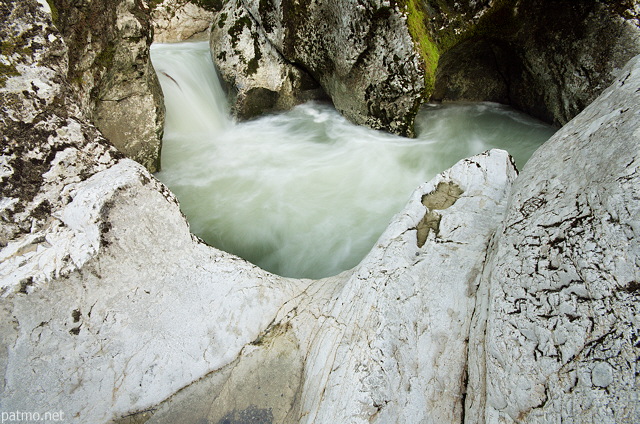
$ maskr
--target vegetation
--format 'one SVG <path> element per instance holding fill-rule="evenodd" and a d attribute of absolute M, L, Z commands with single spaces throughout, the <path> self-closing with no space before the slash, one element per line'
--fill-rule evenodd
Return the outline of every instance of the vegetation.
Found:
<path fill-rule="evenodd" d="M 17 70 L 13 65 L 6 65 L 2 63 L 0 63 L 0 88 L 5 87 L 7 79 L 8 79 L 13 76 L 19 76 L 20 74 Z"/>
<path fill-rule="evenodd" d="M 425 65 L 425 90 L 428 95 L 432 92 L 435 84 L 435 74 L 440 54 L 438 47 L 432 39 L 426 26 L 427 21 L 424 10 L 420 4 L 420 0 L 400 0 L 399 5 L 404 6 L 407 19 L 408 28 L 411 36 Z"/>
<path fill-rule="evenodd" d="M 59 15 L 58 10 L 53 1 L 51 0 L 47 0 L 47 2 L 51 10 L 51 15 L 54 25 L 58 26 L 59 19 Z"/>

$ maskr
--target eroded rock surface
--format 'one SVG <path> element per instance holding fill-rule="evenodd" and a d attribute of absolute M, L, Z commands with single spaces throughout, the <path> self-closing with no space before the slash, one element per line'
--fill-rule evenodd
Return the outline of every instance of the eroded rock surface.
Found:
<path fill-rule="evenodd" d="M 219 10 L 222 6 L 222 0 L 211 1 L 177 0 L 164 0 L 153 8 L 151 16 L 154 30 L 154 42 L 164 43 L 175 42 L 190 40 L 207 40 L 209 37 L 209 30 L 213 21 L 214 11 Z"/>
<path fill-rule="evenodd" d="M 516 175 L 511 159 L 504 151 L 492 151 L 460 162 L 450 169 L 415 191 L 405 209 L 398 214 L 367 257 L 354 269 L 330 278 L 313 282 L 297 296 L 285 303 L 267 329 L 244 349 L 236 361 L 182 391 L 157 409 L 148 423 L 190 422 L 219 422 L 253 411 L 270 411 L 275 423 L 461 422 L 464 408 L 467 338 L 487 245 L 502 216 L 511 184 Z M 428 214 L 437 214 L 440 218 L 437 232 L 431 232 L 421 244 L 418 225 Z"/>
<path fill-rule="evenodd" d="M 231 1 L 227 3 L 214 19 L 210 42 L 212 55 L 226 87 L 233 114 L 240 119 L 250 119 L 268 112 L 287 110 L 296 105 L 309 100 L 326 98 L 324 92 L 309 73 L 290 62 L 269 40 L 261 27 L 243 4 Z"/>
<path fill-rule="evenodd" d="M 69 423 L 145 420 L 152 422 L 214 422 L 258 420 L 280 422 L 551 422 L 566 421 L 614 423 L 640 421 L 637 406 L 638 311 L 640 192 L 640 57 L 633 60 L 610 89 L 537 151 L 510 192 L 516 173 L 506 152 L 493 151 L 464 160 L 417 190 L 360 265 L 335 277 L 317 281 L 287 279 L 271 275 L 238 258 L 207 246 L 191 235 L 174 196 L 141 165 L 122 156 L 87 119 L 76 93 L 68 83 L 70 50 L 52 22 L 46 1 L 25 0 L 18 2 L 0 1 L 1 68 L 0 83 L 0 218 L 2 222 L 0 244 L 0 399 L 5 410 L 61 411 Z"/>
<path fill-rule="evenodd" d="M 69 70 L 68 79 L 77 91 L 83 111 L 109 140 L 125 155 L 139 162 L 153 172 L 159 170 L 161 143 L 164 121 L 164 106 L 160 86 L 150 61 L 149 48 L 152 41 L 149 7 L 143 2 L 131 0 L 82 1 L 62 0 L 52 0 L 55 25 L 59 28 L 69 48 Z"/>
<path fill-rule="evenodd" d="M 533 155 L 516 181 L 503 227 L 490 250 L 481 285 L 482 299 L 489 299 L 485 306 L 480 306 L 471 341 L 470 386 L 468 390 L 467 415 L 489 422 L 519 421 L 524 422 L 557 422 L 561 421 L 614 423 L 639 421 L 637 367 L 639 353 L 640 206 L 640 56 L 632 60 L 615 83 L 584 111 L 557 133 Z"/>
<path fill-rule="evenodd" d="M 425 90 L 423 65 L 419 56 L 414 50 L 403 9 L 397 4 L 378 0 L 359 4 L 334 0 L 307 3 L 288 0 L 280 2 L 243 0 L 229 3 L 215 18 L 212 30 L 212 47 L 214 58 L 224 80 L 239 92 L 238 98 L 242 101 L 254 91 L 258 104 L 264 103 L 268 94 L 277 100 L 280 90 L 287 91 L 293 88 L 294 97 L 309 87 L 305 81 L 307 76 L 299 83 L 301 70 L 317 82 L 332 100 L 337 109 L 353 122 L 401 134 L 412 134 L 413 121 Z M 265 89 L 276 93 L 264 93 Z"/>

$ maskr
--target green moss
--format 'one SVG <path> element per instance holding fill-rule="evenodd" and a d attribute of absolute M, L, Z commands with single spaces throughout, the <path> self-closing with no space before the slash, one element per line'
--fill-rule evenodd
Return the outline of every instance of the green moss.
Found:
<path fill-rule="evenodd" d="M 94 62 L 96 64 L 107 69 L 111 69 L 115 55 L 116 49 L 115 44 L 109 44 L 106 48 L 99 53 Z"/>
<path fill-rule="evenodd" d="M 22 37 L 18 37 L 13 39 L 5 41 L 0 42 L 0 54 L 5 55 L 9 57 L 15 54 L 18 54 L 22 56 L 30 56 L 33 52 L 30 46 L 26 43 Z"/>
<path fill-rule="evenodd" d="M 148 4 L 151 9 L 155 9 L 158 6 L 164 1 L 162 0 L 148 0 Z"/>
<path fill-rule="evenodd" d="M 189 0 L 190 2 L 195 4 L 201 7 L 206 10 L 213 11 L 220 11 L 226 2 L 226 0 Z"/>
<path fill-rule="evenodd" d="M 235 22 L 231 28 L 229 28 L 228 32 L 231 37 L 232 45 L 237 45 L 238 40 L 239 36 L 242 32 L 245 26 L 251 29 L 251 21 L 248 16 L 244 16 L 235 21 Z"/>
<path fill-rule="evenodd" d="M 252 75 L 256 73 L 258 69 L 259 65 L 259 61 L 262 57 L 262 53 L 261 53 L 257 35 L 254 34 L 254 57 L 249 60 L 247 64 L 247 74 Z"/>
<path fill-rule="evenodd" d="M 228 16 L 227 13 L 223 13 L 225 12 L 219 14 L 218 26 L 219 28 L 223 28 L 225 24 L 226 20 Z"/>
<path fill-rule="evenodd" d="M 54 25 L 58 26 L 59 20 L 59 15 L 58 10 L 52 0 L 47 0 L 47 2 L 51 10 L 51 15 Z"/>
<path fill-rule="evenodd" d="M 10 77 L 15 76 L 19 76 L 20 74 L 17 70 L 13 65 L 7 65 L 0 63 L 0 88 L 2 88 L 6 86 L 6 82 Z"/>
<path fill-rule="evenodd" d="M 432 93 L 435 83 L 435 74 L 440 54 L 439 48 L 433 40 L 430 35 L 426 25 L 427 21 L 424 10 L 421 6 L 419 0 L 401 0 L 399 3 L 405 7 L 409 32 L 416 46 L 425 66 L 425 91 L 427 95 Z"/>

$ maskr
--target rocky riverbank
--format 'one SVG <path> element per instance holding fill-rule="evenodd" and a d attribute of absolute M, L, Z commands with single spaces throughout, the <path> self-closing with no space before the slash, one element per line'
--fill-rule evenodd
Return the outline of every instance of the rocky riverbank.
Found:
<path fill-rule="evenodd" d="M 566 421 L 614 423 L 639 421 L 637 375 L 640 262 L 640 55 L 615 72 L 618 79 L 540 148 L 518 177 L 506 151 L 492 151 L 464 160 L 417 189 L 361 265 L 334 277 L 318 281 L 289 279 L 272 275 L 240 259 L 210 247 L 193 237 L 173 195 L 143 166 L 124 156 L 95 126 L 90 95 L 69 77 L 77 74 L 76 47 L 56 24 L 60 12 L 44 1 L 24 0 L 18 2 L 0 1 L 0 105 L 0 220 L 0 335 L 1 404 L 5 411 L 62 411 L 67 422 L 245 422 L 252 419 L 262 422 L 527 422 Z M 125 32 L 145 28 L 116 15 L 114 26 Z M 131 3 L 122 1 L 117 9 L 129 17 Z M 369 32 L 375 36 L 385 26 L 374 20 Z M 131 65 L 145 75 L 147 64 Z M 155 111 L 145 123 L 156 125 Z"/>

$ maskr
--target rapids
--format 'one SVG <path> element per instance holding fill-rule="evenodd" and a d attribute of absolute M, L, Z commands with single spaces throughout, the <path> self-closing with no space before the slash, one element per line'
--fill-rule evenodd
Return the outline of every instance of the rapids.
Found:
<path fill-rule="evenodd" d="M 535 150 L 554 133 L 553 128 L 504 106 L 489 103 L 424 106 L 416 121 L 417 139 L 408 139 L 351 124 L 329 104 L 305 103 L 286 113 L 268 115 L 248 122 L 235 123 L 229 116 L 226 98 L 217 78 L 206 42 L 152 45 L 152 59 L 163 89 L 167 111 L 162 154 L 162 170 L 157 175 L 177 196 L 195 234 L 211 245 L 242 257 L 269 271 L 286 277 L 319 278 L 334 275 L 356 265 L 372 247 L 394 214 L 400 211 L 415 187 L 462 159 L 492 148 L 508 149 L 520 168 Z"/>

